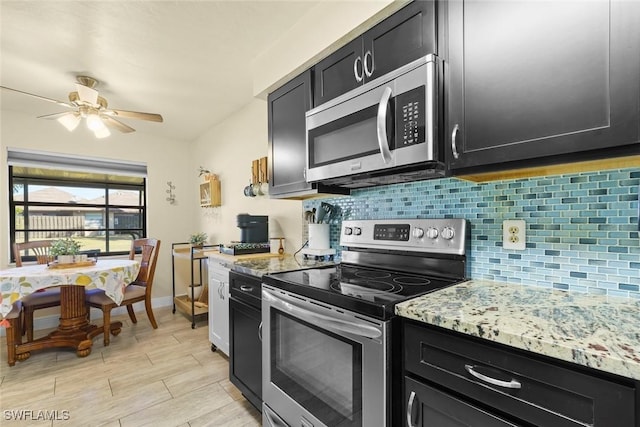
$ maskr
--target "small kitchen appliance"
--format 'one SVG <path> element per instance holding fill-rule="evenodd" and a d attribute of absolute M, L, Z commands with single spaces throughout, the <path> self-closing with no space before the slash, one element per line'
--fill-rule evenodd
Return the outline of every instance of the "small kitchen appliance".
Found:
<path fill-rule="evenodd" d="M 343 248 L 341 263 L 333 267 L 284 272 L 264 276 L 262 288 L 263 425 L 268 426 L 285 425 L 375 427 L 392 425 L 392 400 L 401 394 L 391 383 L 392 372 L 400 363 L 391 356 L 398 341 L 393 332 L 399 322 L 393 312 L 396 303 L 460 282 L 465 278 L 466 264 L 467 224 L 464 219 L 410 219 L 406 220 L 350 220 L 342 222 L 340 243 Z"/>
<path fill-rule="evenodd" d="M 442 87 L 443 61 L 434 54 L 429 54 L 313 109 L 306 113 L 306 177 L 308 182 L 317 182 L 349 188 L 355 188 L 441 177 L 445 175 L 442 129 Z"/>
<path fill-rule="evenodd" d="M 259 215 L 239 214 L 237 217 L 237 225 L 241 232 L 241 241 L 228 244 L 224 244 L 220 245 L 220 252 L 225 254 L 236 255 L 270 252 L 268 218 L 266 215 Z"/>

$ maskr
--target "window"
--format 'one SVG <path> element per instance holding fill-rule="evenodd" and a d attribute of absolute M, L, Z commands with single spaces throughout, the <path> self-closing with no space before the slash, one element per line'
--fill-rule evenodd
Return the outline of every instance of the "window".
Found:
<path fill-rule="evenodd" d="M 45 240 L 71 237 L 81 243 L 81 250 L 93 251 L 99 249 L 101 255 L 128 254 L 133 239 L 146 236 L 146 177 L 123 174 L 117 175 L 118 170 L 103 171 L 95 167 L 95 162 L 88 162 L 85 172 L 80 165 L 69 165 L 69 169 L 64 169 L 64 165 L 50 163 L 55 166 L 50 170 L 42 160 L 35 164 L 11 160 L 19 156 L 9 150 L 10 237 L 11 243 L 38 240 Z M 14 257 L 10 250 L 12 263 Z"/>

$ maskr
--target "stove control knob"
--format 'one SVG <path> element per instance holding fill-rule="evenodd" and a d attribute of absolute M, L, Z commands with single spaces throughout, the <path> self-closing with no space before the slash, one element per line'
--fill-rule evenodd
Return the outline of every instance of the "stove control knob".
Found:
<path fill-rule="evenodd" d="M 431 227 L 427 229 L 427 237 L 431 239 L 435 239 L 438 237 L 439 233 L 437 228 Z"/>
<path fill-rule="evenodd" d="M 361 235 L 362 230 L 361 229 L 360 227 L 354 227 L 353 230 L 353 234 L 357 236 Z"/>
<path fill-rule="evenodd" d="M 442 229 L 442 233 L 441 234 L 444 239 L 449 240 L 453 239 L 454 235 L 455 237 L 455 232 L 453 228 L 451 227 L 446 227 Z"/>
<path fill-rule="evenodd" d="M 418 238 L 422 238 L 424 235 L 424 230 L 421 228 L 417 227 L 413 229 L 413 237 Z"/>
<path fill-rule="evenodd" d="M 345 235 L 351 235 L 353 231 L 351 227 L 345 227 L 344 232 Z"/>

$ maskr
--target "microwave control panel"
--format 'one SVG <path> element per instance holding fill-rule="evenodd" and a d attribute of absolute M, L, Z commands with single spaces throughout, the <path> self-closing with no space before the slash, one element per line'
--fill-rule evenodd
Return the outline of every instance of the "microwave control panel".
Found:
<path fill-rule="evenodd" d="M 419 87 L 398 95 L 395 100 L 396 104 L 396 121 L 397 125 L 396 138 L 396 148 L 425 142 L 425 86 Z"/>

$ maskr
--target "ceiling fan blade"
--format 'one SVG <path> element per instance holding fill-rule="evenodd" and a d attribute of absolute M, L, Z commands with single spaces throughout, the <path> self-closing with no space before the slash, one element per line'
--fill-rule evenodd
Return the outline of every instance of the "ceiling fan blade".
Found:
<path fill-rule="evenodd" d="M 44 119 L 53 120 L 57 120 L 57 119 L 66 115 L 76 115 L 79 113 L 71 112 L 58 112 L 60 113 L 46 114 L 48 115 L 37 116 L 37 118 Z"/>
<path fill-rule="evenodd" d="M 42 100 L 54 103 L 58 105 L 63 106 L 69 108 L 75 108 L 75 106 L 69 103 L 37 95 L 23 91 L 3 86 L 0 86 L 0 88 L 11 91 L 19 93 L 36 98 Z"/>
<path fill-rule="evenodd" d="M 136 130 L 135 129 L 113 118 L 106 115 L 101 115 L 101 118 L 105 124 L 106 125 L 121 132 L 126 133 L 134 132 Z"/>
<path fill-rule="evenodd" d="M 138 119 L 156 122 L 163 122 L 163 118 L 160 114 L 139 112 L 123 110 L 116 110 L 115 109 L 111 110 L 116 116 L 126 118 Z"/>
<path fill-rule="evenodd" d="M 98 91 L 92 88 L 83 85 L 76 82 L 76 87 L 78 95 L 80 100 L 89 104 L 93 106 L 97 105 L 98 99 Z"/>

